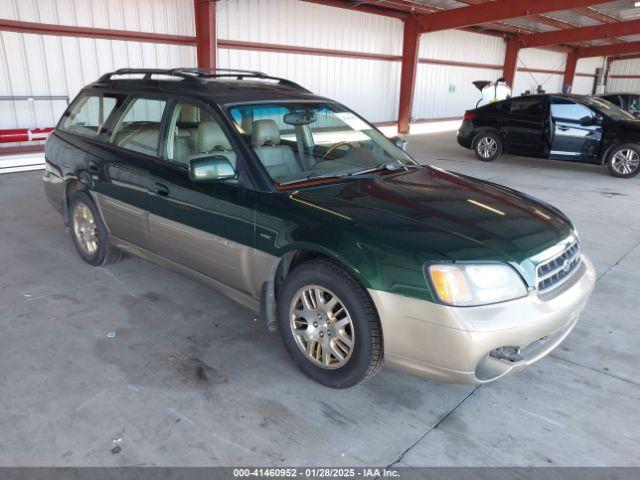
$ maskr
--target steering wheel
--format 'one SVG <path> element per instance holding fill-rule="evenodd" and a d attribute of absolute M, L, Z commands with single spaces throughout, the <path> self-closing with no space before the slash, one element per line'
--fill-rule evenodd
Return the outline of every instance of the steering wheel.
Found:
<path fill-rule="evenodd" d="M 336 143 L 329 147 L 325 153 L 320 160 L 320 162 L 324 161 L 327 156 L 336 149 L 342 146 L 346 146 L 350 147 L 348 148 L 353 150 L 354 146 L 351 142 L 346 141 L 342 141 L 337 143 Z"/>

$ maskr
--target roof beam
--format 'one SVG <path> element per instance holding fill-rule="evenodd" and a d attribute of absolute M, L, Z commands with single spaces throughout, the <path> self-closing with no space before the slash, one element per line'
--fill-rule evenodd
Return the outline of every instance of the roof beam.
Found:
<path fill-rule="evenodd" d="M 423 14 L 418 16 L 420 22 L 425 31 L 433 31 L 460 28 L 475 25 L 521 17 L 542 14 L 549 12 L 569 9 L 604 3 L 608 0 L 539 0 L 535 2 L 528 0 L 495 0 L 490 2 L 461 8 L 451 9 L 429 14 Z"/>
<path fill-rule="evenodd" d="M 375 14 L 399 19 L 403 20 L 411 15 L 401 11 L 384 8 L 379 8 L 367 3 L 352 3 L 341 0 L 305 0 L 306 2 L 318 4 L 337 8 L 341 8 L 366 13 Z"/>
<path fill-rule="evenodd" d="M 598 21 L 602 23 L 615 23 L 619 21 L 618 19 L 607 14 L 600 12 L 589 7 L 582 7 L 573 9 L 574 12 L 587 17 Z"/>
<path fill-rule="evenodd" d="M 598 46 L 578 49 L 578 58 L 603 56 L 636 54 L 640 52 L 640 41 L 635 42 L 629 42 L 621 44 Z"/>
<path fill-rule="evenodd" d="M 0 31 L 6 31 L 42 35 L 80 37 L 143 42 L 184 45 L 194 45 L 196 41 L 195 37 L 175 35 L 161 34 L 149 32 L 145 32 L 74 26 L 20 21 L 4 19 L 0 19 Z"/>
<path fill-rule="evenodd" d="M 640 20 L 632 20 L 630 21 L 620 22 L 602 25 L 572 28 L 554 31 L 525 35 L 519 35 L 518 40 L 523 48 L 540 47 L 540 46 L 579 42 L 598 39 L 613 38 L 620 36 L 631 35 L 637 34 L 640 30 Z"/>

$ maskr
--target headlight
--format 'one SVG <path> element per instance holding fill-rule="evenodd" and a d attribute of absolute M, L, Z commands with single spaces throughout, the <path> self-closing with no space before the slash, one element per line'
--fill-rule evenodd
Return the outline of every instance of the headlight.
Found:
<path fill-rule="evenodd" d="M 439 300 L 443 303 L 454 306 L 474 306 L 483 305 L 505 301 L 523 297 L 527 295 L 527 288 L 522 279 L 513 268 L 505 264 L 434 264 L 429 266 L 427 270 L 432 285 Z"/>

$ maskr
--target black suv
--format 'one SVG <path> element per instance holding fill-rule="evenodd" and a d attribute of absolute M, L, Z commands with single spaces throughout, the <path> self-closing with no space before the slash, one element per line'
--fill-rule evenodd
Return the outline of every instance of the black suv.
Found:
<path fill-rule="evenodd" d="M 466 112 L 457 139 L 459 144 L 474 151 L 481 161 L 493 161 L 504 152 L 522 156 L 554 159 L 608 166 L 610 173 L 617 177 L 632 177 L 640 172 L 640 121 L 626 111 L 597 97 L 555 94 L 542 94 L 517 97 L 494 103 Z"/>

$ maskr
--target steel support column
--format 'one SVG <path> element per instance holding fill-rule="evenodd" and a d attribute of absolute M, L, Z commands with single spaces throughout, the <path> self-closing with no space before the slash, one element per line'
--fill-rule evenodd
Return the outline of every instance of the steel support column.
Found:
<path fill-rule="evenodd" d="M 208 68 L 212 69 L 216 68 L 216 53 L 217 47 L 216 24 L 216 0 L 194 0 L 197 59 L 198 68 Z"/>
<path fill-rule="evenodd" d="M 506 82 L 512 89 L 514 88 L 515 76 L 517 69 L 518 54 L 520 49 L 520 45 L 516 38 L 510 38 L 507 42 L 505 56 L 503 71 L 503 76 Z"/>
<path fill-rule="evenodd" d="M 413 17 L 408 17 L 404 22 L 403 45 L 401 71 L 399 106 L 398 127 L 398 132 L 404 134 L 409 132 L 409 124 L 411 120 L 412 108 L 415 86 L 415 80 L 417 71 L 419 52 L 419 44 L 422 31 L 418 23 Z"/>
<path fill-rule="evenodd" d="M 577 60 L 578 59 L 576 50 L 571 50 L 567 55 L 563 81 L 563 92 L 567 93 L 571 92 L 576 70 Z"/>

